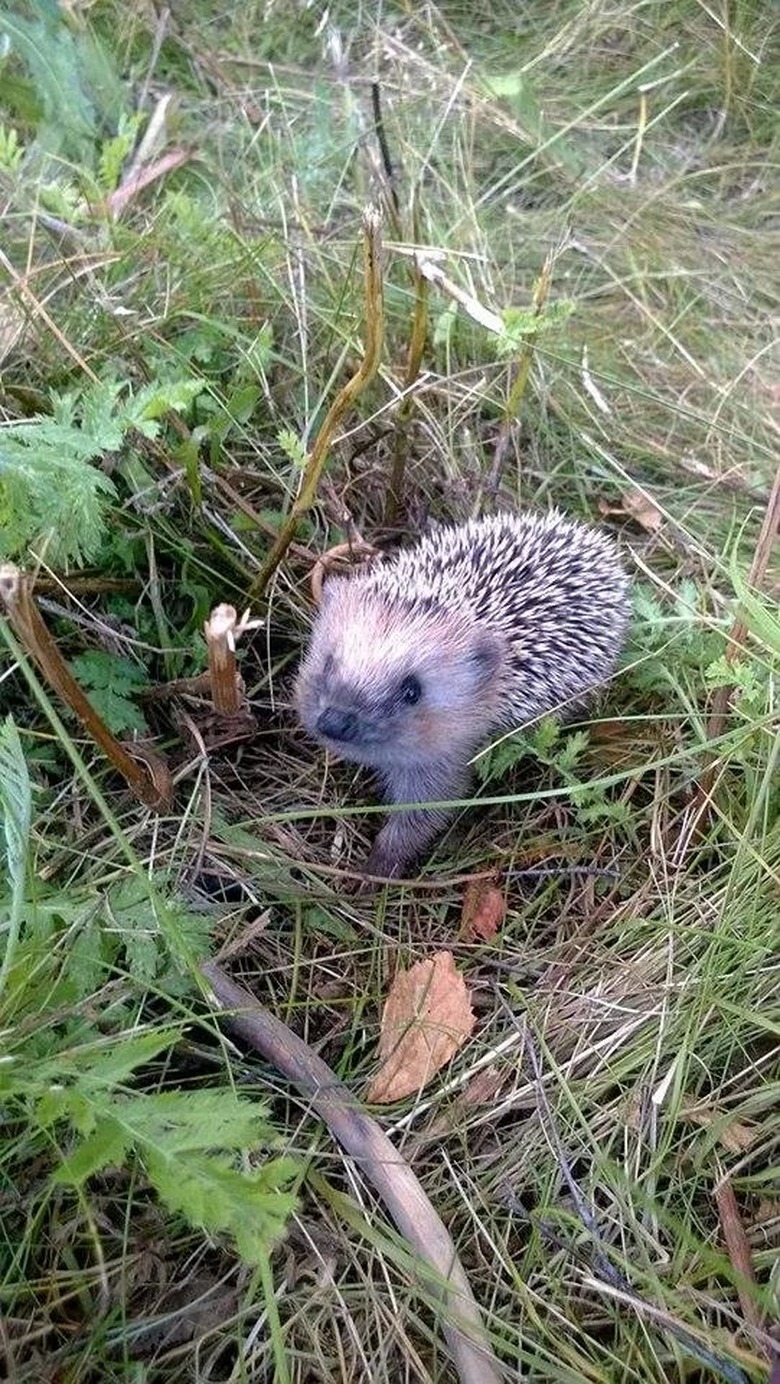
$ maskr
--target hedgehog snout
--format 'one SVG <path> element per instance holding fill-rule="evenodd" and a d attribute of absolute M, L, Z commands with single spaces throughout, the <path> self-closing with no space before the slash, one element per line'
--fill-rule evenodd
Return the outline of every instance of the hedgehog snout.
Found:
<path fill-rule="evenodd" d="M 354 741 L 358 734 L 359 728 L 359 721 L 357 716 L 336 706 L 328 705 L 318 716 L 316 722 L 316 729 L 319 734 L 331 740 L 348 743 Z"/>

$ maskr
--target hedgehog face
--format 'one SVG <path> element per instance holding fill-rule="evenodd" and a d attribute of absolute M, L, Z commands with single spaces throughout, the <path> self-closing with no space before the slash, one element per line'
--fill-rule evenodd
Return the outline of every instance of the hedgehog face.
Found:
<path fill-rule="evenodd" d="M 501 640 L 463 616 L 430 603 L 413 605 L 377 596 L 364 581 L 332 578 L 323 591 L 323 600 L 298 677 L 295 697 L 302 724 L 316 739 L 341 757 L 378 768 L 410 767 L 471 753 L 494 719 L 497 696 L 497 674 L 504 652 Z"/>

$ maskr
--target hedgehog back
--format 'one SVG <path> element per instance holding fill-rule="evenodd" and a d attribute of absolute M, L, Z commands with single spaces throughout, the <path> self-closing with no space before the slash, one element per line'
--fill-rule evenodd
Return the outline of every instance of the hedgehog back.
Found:
<path fill-rule="evenodd" d="M 412 548 L 396 553 L 392 559 L 360 574 L 358 580 L 374 593 L 430 612 L 434 639 L 436 607 L 456 610 L 502 635 L 509 653 L 501 672 L 500 725 L 518 724 L 549 711 L 572 712 L 612 673 L 625 636 L 629 610 L 628 582 L 611 539 L 603 533 L 553 511 L 537 514 L 500 514 L 433 531 Z"/>

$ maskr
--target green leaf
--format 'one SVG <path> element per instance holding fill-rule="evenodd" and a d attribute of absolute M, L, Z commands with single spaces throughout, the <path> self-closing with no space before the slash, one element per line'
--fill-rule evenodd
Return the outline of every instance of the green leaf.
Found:
<path fill-rule="evenodd" d="M 0 975 L 0 994 L 4 989 L 15 958 L 24 916 L 26 880 L 32 807 L 32 793 L 29 775 L 18 731 L 12 718 L 8 716 L 0 728 L 0 812 L 2 812 L 6 862 L 11 889 L 11 894 Z"/>
<path fill-rule="evenodd" d="M 81 390 L 54 395 L 51 416 L 41 416 L 0 430 L 0 556 L 16 557 L 32 542 L 47 544 L 47 558 L 56 564 L 89 562 L 98 555 L 104 536 L 107 504 L 117 495 L 113 483 L 93 461 L 105 453 L 118 451 L 131 428 L 153 437 L 159 430 L 159 417 L 172 410 L 187 407 L 202 388 L 201 382 L 190 379 L 152 385 L 122 400 L 124 385 L 113 378 L 95 382 Z"/>
<path fill-rule="evenodd" d="M 736 687 L 743 693 L 752 696 L 758 690 L 759 682 L 755 665 L 743 659 L 736 659 L 729 661 L 723 653 L 718 659 L 712 661 L 705 669 L 705 677 L 708 687 L 712 689 L 720 687 Z"/>
<path fill-rule="evenodd" d="M 102 145 L 100 152 L 98 167 L 100 184 L 104 191 L 112 193 L 119 184 L 124 163 L 133 148 L 142 119 L 140 113 L 132 116 L 123 115 L 120 119 L 117 134 Z"/>
<path fill-rule="evenodd" d="M 95 146 L 99 125 L 107 123 L 116 124 L 126 101 L 126 93 L 113 60 L 104 46 L 82 21 L 74 24 L 66 22 L 65 8 L 47 0 L 38 0 L 26 8 L 35 11 L 32 17 L 10 12 L 7 5 L 0 9 L 0 34 L 4 34 L 14 54 L 25 66 L 30 76 L 39 111 L 37 115 L 37 143 L 39 148 L 81 164 L 85 174 L 94 163 Z"/>
<path fill-rule="evenodd" d="M 19 141 L 18 135 L 15 128 L 0 124 L 0 169 L 9 174 L 17 173 L 24 157 L 24 150 Z"/>
<path fill-rule="evenodd" d="M 88 692 L 90 701 L 97 712 L 116 735 L 132 729 L 141 733 L 148 729 L 146 721 L 141 711 L 131 699 L 132 694 L 147 683 L 147 676 L 131 660 L 113 655 L 101 650 L 90 650 L 73 658 L 69 664 L 77 679 Z"/>
<path fill-rule="evenodd" d="M 208 948 L 211 923 L 208 917 L 190 912 L 181 900 L 166 898 L 153 879 L 133 874 L 111 889 L 107 895 L 106 904 L 112 929 L 123 945 L 129 971 L 140 984 L 148 984 L 173 967 L 187 971 L 204 956 Z"/>
<path fill-rule="evenodd" d="M 765 645 L 776 654 L 780 654 L 780 622 L 776 615 L 770 613 L 767 602 L 753 592 L 744 580 L 738 568 L 736 550 L 731 559 L 730 572 L 732 583 L 747 624 Z"/>
<path fill-rule="evenodd" d="M 290 430 L 284 429 L 277 434 L 277 440 L 284 453 L 293 464 L 301 469 L 306 465 L 306 451 L 298 435 Z"/>
<path fill-rule="evenodd" d="M 560 772 L 565 776 L 570 775 L 574 770 L 578 762 L 588 745 L 589 741 L 589 731 L 585 729 L 568 734 L 563 740 L 555 757 L 555 763 Z"/>
<path fill-rule="evenodd" d="M 114 1107 L 117 1116 L 130 1131 L 134 1142 L 142 1142 L 145 1148 L 165 1157 L 174 1158 L 189 1151 L 208 1150 L 241 1150 L 254 1146 L 269 1135 L 266 1107 L 258 1102 L 240 1098 L 232 1092 L 202 1089 L 184 1092 L 168 1092 L 137 1095 Z"/>
<path fill-rule="evenodd" d="M 158 430 L 155 425 L 166 413 L 186 411 L 192 403 L 203 391 L 203 382 L 197 379 L 187 378 L 156 382 L 145 387 L 129 400 L 124 409 L 124 420 L 126 425 L 135 427 L 147 436 L 155 436 Z"/>
<path fill-rule="evenodd" d="M 569 300 L 559 300 L 547 304 L 541 312 L 535 312 L 531 309 L 513 307 L 502 311 L 503 330 L 497 341 L 496 348 L 499 356 L 514 355 L 521 349 L 524 343 L 542 333 L 568 320 L 575 311 L 576 304 Z"/>
<path fill-rule="evenodd" d="M 561 739 L 561 726 L 554 716 L 546 716 L 537 724 L 532 737 L 532 745 L 534 753 L 540 758 L 547 760 L 553 753 L 555 747 Z"/>
<path fill-rule="evenodd" d="M 30 542 L 48 542 L 47 555 L 53 563 L 85 562 L 97 554 L 103 535 L 105 502 L 116 494 L 112 482 L 103 472 L 87 463 L 104 450 L 112 450 L 121 444 L 121 433 L 105 414 L 109 401 L 103 398 L 104 409 L 97 415 L 97 400 L 93 397 L 93 417 L 88 417 L 86 403 L 79 421 L 80 397 L 64 393 L 53 400 L 51 417 L 42 416 L 4 429 L 0 437 L 0 515 L 5 521 L 0 534 L 0 555 L 17 557 Z"/>
<path fill-rule="evenodd" d="M 23 893 L 29 845 L 32 808 L 32 791 L 28 770 L 17 728 L 10 714 L 0 726 L 0 811 L 2 811 L 7 869 L 15 898 Z"/>
<path fill-rule="evenodd" d="M 80 1144 L 73 1154 L 66 1158 L 53 1175 L 53 1182 L 80 1186 L 91 1176 L 109 1166 L 123 1162 L 129 1143 L 129 1134 L 116 1122 L 108 1117 L 97 1124 L 93 1133 Z"/>
<path fill-rule="evenodd" d="M 235 1165 L 236 1155 L 274 1140 L 263 1105 L 236 1097 L 232 1092 L 203 1090 L 119 1095 L 98 1092 L 91 1084 L 95 1071 L 83 1076 L 77 1089 L 50 1089 L 39 1103 L 39 1120 L 49 1124 L 67 1114 L 85 1138 L 54 1174 L 54 1182 L 80 1184 L 106 1166 L 121 1161 L 131 1148 L 138 1153 L 156 1190 L 170 1208 L 211 1233 L 232 1235 L 243 1258 L 252 1263 L 270 1250 L 283 1231 L 296 1199 L 286 1189 L 298 1173 L 297 1164 L 286 1158 L 267 1159 L 258 1167 L 246 1172 Z"/>
<path fill-rule="evenodd" d="M 481 84 L 489 95 L 505 100 L 509 103 L 527 141 L 535 147 L 546 145 L 546 157 L 551 161 L 559 160 L 572 174 L 581 175 L 584 168 L 583 160 L 570 140 L 553 128 L 545 117 L 530 77 L 526 72 L 494 73 L 481 78 Z"/>
<path fill-rule="evenodd" d="M 161 1053 L 167 1051 L 181 1038 L 181 1026 L 169 1025 L 137 1034 L 99 1043 L 90 1043 L 83 1048 L 64 1052 L 41 1064 L 39 1071 L 40 1080 L 46 1084 L 76 1079 L 82 1091 L 90 1093 L 90 1099 L 97 1099 L 99 1093 L 127 1080 L 140 1067 L 146 1065 Z"/>
<path fill-rule="evenodd" d="M 61 22 L 43 21 L 5 12 L 0 14 L 0 31 L 6 34 L 14 50 L 30 72 L 42 105 L 51 145 L 55 148 L 69 149 L 79 158 L 85 157 L 96 132 L 95 109 L 79 78 L 79 65 L 73 35 Z"/>
<path fill-rule="evenodd" d="M 477 758 L 475 766 L 481 782 L 487 783 L 506 774 L 529 753 L 530 747 L 528 739 L 521 731 L 507 736 L 491 748 L 487 754 L 482 754 Z"/>
<path fill-rule="evenodd" d="M 202 501 L 202 482 L 200 468 L 200 444 L 196 429 L 195 433 L 181 439 L 171 450 L 172 459 L 175 463 L 183 468 L 188 489 L 194 503 L 199 506 Z"/>
<path fill-rule="evenodd" d="M 256 1263 L 266 1255 L 283 1233 L 287 1219 L 295 1208 L 296 1198 L 285 1189 L 297 1174 L 296 1166 L 288 1159 L 275 1159 L 246 1174 L 233 1168 L 227 1159 L 191 1152 L 169 1159 L 144 1150 L 142 1156 L 149 1178 L 161 1197 L 171 1209 L 180 1212 L 190 1222 L 213 1234 L 228 1233 L 234 1238 L 239 1254 L 247 1263 Z"/>

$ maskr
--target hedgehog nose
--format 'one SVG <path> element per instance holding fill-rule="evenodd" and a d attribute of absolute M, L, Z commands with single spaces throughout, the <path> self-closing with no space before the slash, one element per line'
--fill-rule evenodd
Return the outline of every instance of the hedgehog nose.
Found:
<path fill-rule="evenodd" d="M 354 713 L 343 711 L 336 707 L 326 707 L 317 719 L 316 726 L 319 733 L 332 740 L 348 742 L 355 740 L 358 730 L 358 720 Z"/>

